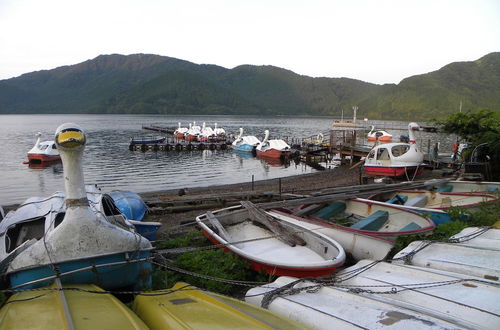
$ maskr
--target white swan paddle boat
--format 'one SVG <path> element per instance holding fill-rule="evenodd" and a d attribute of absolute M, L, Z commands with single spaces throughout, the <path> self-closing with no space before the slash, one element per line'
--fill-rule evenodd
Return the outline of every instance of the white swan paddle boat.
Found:
<path fill-rule="evenodd" d="M 482 193 L 448 192 L 444 192 L 421 190 L 399 190 L 395 191 L 380 193 L 372 195 L 367 199 L 383 202 L 424 214 L 428 216 L 438 225 L 452 221 L 451 217 L 446 211 L 458 207 L 467 209 L 469 211 L 475 211 L 481 203 L 491 203 L 497 201 L 498 197 L 494 195 Z"/>
<path fill-rule="evenodd" d="M 368 175 L 374 175 L 398 177 L 405 176 L 413 177 L 422 173 L 424 169 L 423 162 L 424 156 L 417 146 L 413 131 L 420 129 L 417 123 L 409 123 L 408 128 L 410 143 L 389 143 L 377 145 L 369 152 L 364 162 L 364 172 Z"/>
<path fill-rule="evenodd" d="M 177 129 L 175 130 L 173 134 L 175 139 L 182 140 L 184 139 L 186 134 L 188 130 L 188 128 L 186 127 L 181 127 L 181 123 L 179 121 Z"/>
<path fill-rule="evenodd" d="M 256 153 L 258 157 L 266 158 L 271 159 L 279 159 L 281 160 L 289 158 L 291 154 L 291 148 L 284 140 L 280 139 L 273 139 L 269 140 L 269 130 L 265 130 L 265 136 L 263 140 L 256 146 Z"/>
<path fill-rule="evenodd" d="M 382 130 L 375 130 L 375 126 L 371 124 L 371 129 L 369 133 L 367 135 L 367 140 L 370 142 L 378 141 L 385 142 L 390 142 L 392 139 L 392 135 L 387 132 L 388 131 Z"/>
<path fill-rule="evenodd" d="M 61 158 L 55 142 L 53 140 L 49 141 L 41 141 L 41 134 L 39 131 L 37 134 L 37 139 L 34 146 L 29 150 L 27 154 L 28 162 L 31 164 L 42 164 L 46 163 L 57 162 L 61 160 Z"/>
<path fill-rule="evenodd" d="M 286 275 L 300 277 L 314 277 L 328 275 L 332 273 L 345 262 L 346 255 L 341 245 L 332 239 L 321 233 L 314 232 L 299 224 L 283 220 L 277 220 L 269 216 L 263 211 L 259 210 L 250 202 L 242 201 L 240 206 L 235 206 L 203 214 L 196 218 L 197 223 L 206 237 L 226 251 L 229 251 L 250 262 L 253 269 L 257 271 L 264 271 L 272 275 Z"/>
<path fill-rule="evenodd" d="M 244 152 L 253 152 L 256 147 L 260 142 L 257 137 L 253 136 L 243 136 L 243 128 L 240 128 L 238 137 L 233 141 L 232 146 L 233 150 Z"/>
<path fill-rule="evenodd" d="M 60 203 L 56 199 L 40 204 L 44 215 L 35 221 L 28 221 L 20 223 L 1 221 L 3 244 L 0 244 L 3 275 L 7 275 L 11 288 L 41 286 L 50 284 L 53 280 L 58 279 L 63 283 L 95 284 L 107 289 L 131 286 L 138 288 L 151 286 L 151 265 L 149 261 L 152 248 L 151 243 L 128 226 L 108 218 L 100 212 L 94 212 L 90 206 L 86 193 L 81 162 L 86 141 L 85 133 L 75 124 L 66 123 L 58 127 L 56 131 L 55 140 L 62 159 L 65 179 L 65 201 L 66 211 L 62 214 Z M 53 217 L 50 222 L 46 221 L 48 217 Z"/>

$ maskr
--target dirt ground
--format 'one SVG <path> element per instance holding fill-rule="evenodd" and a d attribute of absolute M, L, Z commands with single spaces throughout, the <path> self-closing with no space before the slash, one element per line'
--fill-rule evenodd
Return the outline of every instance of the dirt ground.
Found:
<path fill-rule="evenodd" d="M 254 182 L 253 191 L 251 182 L 196 188 L 182 188 L 170 190 L 142 193 L 141 194 L 145 201 L 164 200 L 181 200 L 185 198 L 191 199 L 195 197 L 203 198 L 207 196 L 234 193 L 248 192 L 252 191 L 257 192 L 270 192 L 279 193 L 281 188 L 281 193 L 306 194 L 327 188 L 343 186 L 351 186 L 360 184 L 361 180 L 361 168 L 357 168 L 351 169 L 347 166 L 342 166 L 334 169 L 308 174 L 286 177 L 279 179 L 273 179 L 258 181 Z M 170 213 L 162 215 L 147 215 L 144 221 L 158 221 L 163 224 L 159 231 L 158 239 L 164 239 L 175 236 L 179 233 L 194 228 L 195 217 L 211 209 L 202 210 L 197 209 L 180 212 Z"/>

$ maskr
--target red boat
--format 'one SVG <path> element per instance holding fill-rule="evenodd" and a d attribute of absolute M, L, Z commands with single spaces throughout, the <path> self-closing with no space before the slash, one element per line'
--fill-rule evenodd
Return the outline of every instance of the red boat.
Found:
<path fill-rule="evenodd" d="M 420 127 L 415 123 L 410 123 L 408 126 L 410 143 L 388 143 L 375 146 L 369 153 L 365 160 L 364 167 L 365 174 L 370 175 L 390 176 L 395 177 L 408 176 L 409 179 L 422 173 L 424 169 L 423 164 L 424 155 L 418 148 L 413 133 L 413 131 L 418 129 Z"/>
<path fill-rule="evenodd" d="M 242 205 L 230 207 L 201 215 L 195 218 L 205 236 L 226 251 L 229 251 L 248 261 L 254 270 L 259 271 L 263 270 L 269 274 L 277 276 L 310 277 L 318 277 L 332 274 L 338 267 L 342 266 L 346 258 L 345 251 L 339 243 L 329 237 L 291 221 L 274 219 L 262 210 L 256 211 L 254 205 L 242 203 Z"/>
<path fill-rule="evenodd" d="M 38 164 L 56 162 L 61 161 L 60 155 L 56 145 L 54 141 L 40 141 L 41 133 L 37 133 L 37 140 L 33 148 L 29 150 L 27 154 L 29 164 Z"/>
<path fill-rule="evenodd" d="M 274 139 L 268 140 L 269 135 L 269 131 L 265 129 L 265 137 L 263 141 L 259 143 L 256 147 L 256 153 L 258 157 L 270 159 L 286 159 L 290 157 L 291 151 L 291 147 L 284 141 L 280 139 Z"/>

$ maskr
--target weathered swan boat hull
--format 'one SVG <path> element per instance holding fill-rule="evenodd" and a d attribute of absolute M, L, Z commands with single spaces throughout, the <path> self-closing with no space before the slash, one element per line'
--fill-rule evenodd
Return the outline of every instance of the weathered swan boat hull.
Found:
<path fill-rule="evenodd" d="M 97 329 L 146 330 L 148 328 L 141 319 L 113 295 L 106 293 L 96 285 L 82 285 L 64 285 L 62 291 L 57 290 L 56 286 L 47 287 L 43 294 L 38 291 L 27 291 L 14 294 L 0 310 L 0 323 L 2 329 L 86 329 L 90 330 Z M 67 312 L 64 311 L 67 306 Z"/>
<path fill-rule="evenodd" d="M 21 287 L 24 289 L 35 288 L 48 285 L 53 282 L 55 276 L 57 274 L 63 284 L 94 284 L 106 289 L 113 289 L 131 286 L 138 288 L 142 288 L 151 287 L 151 278 L 152 266 L 149 260 L 151 252 L 147 251 L 133 251 L 126 253 L 118 253 L 116 254 L 68 261 L 45 266 L 26 269 L 9 274 L 10 287 Z"/>
<path fill-rule="evenodd" d="M 290 157 L 291 153 L 290 151 L 285 151 L 274 149 L 268 149 L 264 151 L 256 150 L 257 157 L 271 159 L 282 159 Z"/>

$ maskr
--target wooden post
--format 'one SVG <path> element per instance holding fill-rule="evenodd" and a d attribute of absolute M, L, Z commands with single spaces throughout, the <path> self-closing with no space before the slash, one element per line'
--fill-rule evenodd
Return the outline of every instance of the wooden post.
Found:
<path fill-rule="evenodd" d="M 252 174 L 251 189 L 253 192 L 254 190 L 254 175 Z"/>

